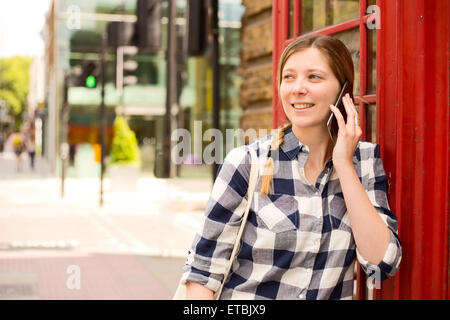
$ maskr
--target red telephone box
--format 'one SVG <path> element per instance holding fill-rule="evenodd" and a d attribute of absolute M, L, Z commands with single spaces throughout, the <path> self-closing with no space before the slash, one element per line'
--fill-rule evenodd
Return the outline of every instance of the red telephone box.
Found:
<path fill-rule="evenodd" d="M 355 104 L 359 107 L 360 121 L 363 132 L 363 140 L 379 143 L 389 185 L 388 191 L 390 207 L 397 215 L 403 254 L 399 271 L 394 278 L 384 281 L 380 290 L 373 290 L 374 299 L 449 299 L 449 267 L 450 119 L 449 96 L 450 0 L 359 0 L 352 1 L 312 0 L 273 0 L 272 14 L 273 18 L 273 74 L 275 74 L 280 55 L 286 45 L 296 37 L 304 33 L 313 32 L 332 35 L 341 39 L 349 48 L 355 64 Z M 286 119 L 279 100 L 276 80 L 273 76 L 273 127 L 280 126 Z M 365 276 L 360 268 L 357 274 L 357 299 L 368 299 Z"/>

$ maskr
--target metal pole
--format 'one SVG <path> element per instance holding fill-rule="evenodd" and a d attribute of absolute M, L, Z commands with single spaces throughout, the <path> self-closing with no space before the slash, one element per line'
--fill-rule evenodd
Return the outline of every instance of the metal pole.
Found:
<path fill-rule="evenodd" d="M 212 11 L 211 26 L 213 38 L 212 45 L 212 58 L 213 80 L 213 108 L 212 113 L 213 119 L 213 128 L 220 129 L 219 114 L 220 116 L 220 79 L 219 56 L 219 46 L 218 39 L 219 35 L 218 18 L 218 0 L 211 0 L 211 7 Z M 214 180 L 218 172 L 219 164 L 214 162 L 212 166 L 212 174 Z M 215 152 L 221 154 L 222 146 L 218 141 L 214 141 L 215 145 Z"/>
<path fill-rule="evenodd" d="M 68 152 L 67 136 L 69 115 L 68 93 L 69 85 L 69 75 L 64 75 L 63 91 L 64 89 L 63 95 L 62 118 L 62 142 L 60 146 L 60 154 L 62 163 L 61 170 L 61 197 L 64 198 L 65 196 L 65 180 L 67 168 Z"/>
<path fill-rule="evenodd" d="M 171 160 L 171 129 L 176 125 L 173 120 L 172 110 L 177 106 L 175 105 L 176 89 L 176 28 L 175 22 L 176 16 L 176 9 L 177 9 L 175 1 L 169 1 L 168 33 L 168 43 L 166 59 L 167 66 L 166 97 L 166 111 L 164 119 L 163 155 L 164 159 L 163 164 L 163 177 L 170 178 L 174 173 L 174 165 Z"/>
<path fill-rule="evenodd" d="M 105 74 L 106 62 L 105 60 L 107 47 L 107 42 L 106 33 L 103 33 L 102 44 L 100 68 L 101 76 L 101 101 L 99 113 L 99 142 L 101 150 L 101 159 L 100 182 L 100 201 L 99 203 L 102 208 L 103 205 L 103 177 L 105 169 L 105 146 L 106 124 L 106 111 L 104 98 L 105 94 Z"/>
<path fill-rule="evenodd" d="M 118 46 L 116 50 L 116 90 L 118 95 L 122 96 L 123 90 L 123 67 L 124 53 L 123 46 Z"/>

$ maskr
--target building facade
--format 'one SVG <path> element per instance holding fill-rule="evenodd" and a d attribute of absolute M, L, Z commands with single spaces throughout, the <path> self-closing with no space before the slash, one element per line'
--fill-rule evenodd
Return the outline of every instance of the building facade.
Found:
<path fill-rule="evenodd" d="M 94 89 L 81 86 L 70 86 L 68 90 L 68 123 L 67 134 L 62 126 L 64 94 L 63 81 L 65 75 L 72 74 L 87 60 L 100 61 L 101 40 L 108 23 L 113 21 L 136 22 L 136 0 L 93 1 L 75 0 L 54 0 L 48 13 L 47 22 L 43 32 L 47 48 L 46 53 L 46 107 L 41 114 L 45 123 L 47 144 L 44 152 L 53 163 L 54 170 L 58 171 L 59 155 L 59 146 L 66 140 L 71 147 L 88 144 L 92 146 L 98 142 L 99 132 L 99 107 L 101 100 L 101 89 L 99 84 Z M 168 1 L 161 1 L 160 23 L 161 31 L 161 45 L 159 50 L 140 50 L 133 58 L 138 64 L 138 68 L 134 73 L 138 79 L 137 84 L 124 87 L 123 94 L 119 94 L 115 87 L 116 57 L 114 50 L 110 48 L 106 56 L 106 72 L 105 101 L 107 113 L 107 153 L 112 140 L 113 134 L 112 124 L 116 114 L 124 115 L 137 136 L 140 146 L 144 148 L 143 156 L 157 164 L 162 145 L 164 115 L 166 111 L 166 62 L 168 15 Z M 202 121 L 202 130 L 205 131 L 212 126 L 212 71 L 210 58 L 207 51 L 204 56 L 186 57 L 183 50 L 186 24 L 185 17 L 187 1 L 176 1 L 177 15 L 175 21 L 177 32 L 177 66 L 179 73 L 177 96 L 179 114 L 175 123 L 177 127 L 193 130 L 195 121 Z M 226 0 L 219 3 L 219 34 L 221 87 L 220 102 L 220 121 L 222 128 L 238 128 L 241 112 L 238 97 L 240 78 L 238 73 L 240 45 L 239 39 L 241 19 L 243 8 L 238 0 Z M 201 171 L 210 176 L 211 171 L 206 164 L 196 167 L 196 172 Z M 202 149 L 198 156 L 202 158 Z"/>

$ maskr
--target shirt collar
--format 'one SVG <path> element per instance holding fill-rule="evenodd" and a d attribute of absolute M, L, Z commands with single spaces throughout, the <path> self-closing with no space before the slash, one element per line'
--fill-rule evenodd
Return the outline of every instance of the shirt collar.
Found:
<path fill-rule="evenodd" d="M 303 151 L 308 153 L 309 149 L 307 145 L 303 144 L 294 134 L 291 127 L 285 130 L 283 142 L 280 148 L 286 155 L 291 161 L 297 156 L 299 152 Z M 353 163 L 356 164 L 360 161 L 360 146 L 358 142 L 353 159 Z"/>
<path fill-rule="evenodd" d="M 284 137 L 282 145 L 280 147 L 281 149 L 286 155 L 290 160 L 294 159 L 300 151 L 309 151 L 308 147 L 304 144 L 298 140 L 298 139 L 294 134 L 292 130 L 292 128 L 287 128 L 284 133 Z"/>

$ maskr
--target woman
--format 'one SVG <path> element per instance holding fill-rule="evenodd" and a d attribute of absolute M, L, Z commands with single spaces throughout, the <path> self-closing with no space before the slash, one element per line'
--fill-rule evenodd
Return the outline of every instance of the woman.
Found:
<path fill-rule="evenodd" d="M 352 98 L 354 68 L 350 54 L 344 44 L 333 37 L 321 35 L 305 35 L 290 43 L 283 52 L 278 68 L 278 88 L 283 107 L 289 122 L 273 134 L 253 142 L 249 145 L 233 149 L 226 157 L 215 182 L 207 208 L 201 231 L 195 238 L 185 266 L 182 279 L 186 282 L 188 299 L 211 299 L 221 284 L 245 206 L 250 166 L 250 155 L 246 148 L 255 148 L 260 159 L 266 165 L 257 185 L 261 193 L 254 196 L 239 252 L 221 294 L 220 299 L 351 299 L 353 295 L 354 263 L 357 258 L 364 270 L 376 280 L 381 281 L 397 272 L 401 258 L 401 244 L 397 234 L 397 219 L 389 209 L 386 193 L 386 178 L 377 145 L 359 141 L 362 131 L 357 122 L 358 116 Z M 346 81 L 349 89 L 339 109 L 332 105 Z M 330 133 L 326 124 L 332 112 L 335 118 Z"/>

